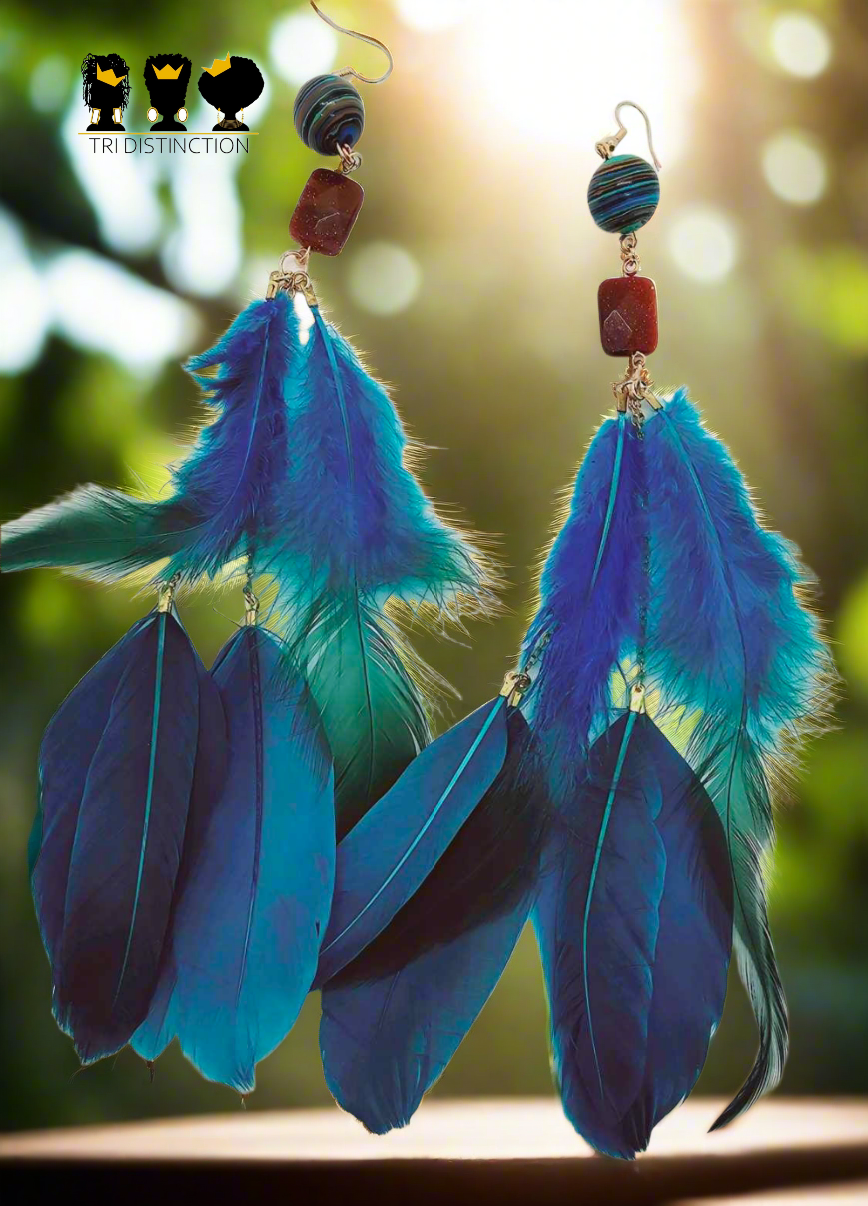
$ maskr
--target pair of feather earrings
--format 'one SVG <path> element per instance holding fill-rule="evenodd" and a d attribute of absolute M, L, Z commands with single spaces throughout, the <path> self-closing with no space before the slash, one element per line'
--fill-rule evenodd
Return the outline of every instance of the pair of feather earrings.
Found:
<path fill-rule="evenodd" d="M 693 1088 L 722 1009 L 733 935 L 761 1034 L 756 1067 L 718 1124 L 728 1122 L 779 1079 L 786 1048 L 786 1013 L 767 925 L 764 871 L 772 839 L 771 791 L 785 756 L 808 724 L 822 720 L 832 663 L 800 595 L 808 579 L 792 547 L 760 526 L 741 477 L 722 445 L 706 432 L 683 390 L 662 402 L 653 395 L 643 357 L 651 350 L 647 280 L 638 275 L 634 232 L 655 209 L 653 168 L 632 156 L 614 156 L 615 136 L 588 194 L 596 221 L 621 233 L 624 276 L 600 289 L 605 350 L 629 357 L 616 419 L 603 424 L 582 463 L 570 511 L 542 570 L 540 607 L 503 693 L 430 744 L 423 672 L 396 628 L 394 607 L 450 616 L 491 607 L 492 569 L 471 544 L 439 520 L 403 461 L 404 436 L 389 399 L 319 312 L 302 255 L 273 275 L 270 298 L 250 306 L 215 349 L 193 363 L 220 414 L 175 473 L 175 494 L 160 504 L 90 487 L 4 528 L 4 569 L 59 565 L 110 580 L 161 563 L 160 604 L 79 686 L 48 727 L 41 756 L 41 803 L 32 844 L 34 898 L 53 971 L 56 1015 L 87 1060 L 129 1043 L 152 1060 L 174 1035 L 205 1075 L 249 1090 L 255 1064 L 283 1038 L 311 986 L 323 988 L 322 1056 L 335 1099 L 377 1133 L 406 1124 L 463 1039 L 498 979 L 529 916 L 537 929 L 550 1003 L 554 1068 L 568 1117 L 597 1149 L 627 1158 L 646 1146 L 653 1126 Z M 264 574 L 276 584 L 275 633 L 260 625 L 251 592 L 247 623 L 206 674 L 173 612 L 174 587 L 229 571 L 247 584 Z M 315 321 L 303 344 L 289 296 L 303 291 Z"/>

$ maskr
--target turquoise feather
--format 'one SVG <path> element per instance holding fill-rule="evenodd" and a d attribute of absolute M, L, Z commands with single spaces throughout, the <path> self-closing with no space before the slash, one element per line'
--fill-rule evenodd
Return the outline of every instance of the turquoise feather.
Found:
<path fill-rule="evenodd" d="M 786 1058 L 788 1037 L 786 1008 L 768 925 L 766 868 L 774 843 L 773 796 L 776 785 L 792 771 L 795 751 L 807 735 L 821 731 L 827 721 L 836 672 L 818 621 L 805 602 L 814 581 L 791 543 L 762 525 L 743 478 L 723 444 L 707 431 L 683 389 L 667 400 L 663 411 L 644 425 L 651 483 L 648 511 L 650 542 L 651 606 L 648 613 L 647 682 L 661 691 L 660 716 L 684 713 L 686 758 L 700 771 L 724 825 L 735 883 L 735 941 L 738 963 L 756 1014 L 760 1037 L 758 1056 L 745 1085 L 714 1125 L 725 1125 L 778 1083 Z"/>
<path fill-rule="evenodd" d="M 322 937 L 326 930 L 333 888 L 335 847 L 332 769 L 318 721 L 302 680 L 288 678 L 285 652 L 280 642 L 264 628 L 246 627 L 224 649 L 211 672 L 221 691 L 228 727 L 229 763 L 223 794 L 193 815 L 185 842 L 184 866 L 161 976 L 149 1015 L 132 1040 L 135 1051 L 151 1061 L 176 1034 L 185 1055 L 203 1075 L 246 1094 L 255 1086 L 255 1065 L 279 1044 L 291 1028 L 313 981 Z"/>

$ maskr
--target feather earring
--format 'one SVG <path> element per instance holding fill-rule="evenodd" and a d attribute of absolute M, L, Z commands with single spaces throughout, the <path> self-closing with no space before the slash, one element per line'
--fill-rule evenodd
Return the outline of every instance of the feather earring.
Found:
<path fill-rule="evenodd" d="M 547 786 L 556 812 L 534 917 L 549 998 L 554 1069 L 566 1113 L 578 1131 L 601 1152 L 628 1158 L 646 1147 L 654 1125 L 692 1090 L 722 1013 L 732 936 L 760 1031 L 759 1051 L 748 1081 L 714 1126 L 729 1122 L 779 1081 L 787 1046 L 786 1010 L 768 927 L 765 874 L 773 840 L 772 791 L 800 738 L 824 724 L 835 671 L 816 619 L 803 602 L 810 578 L 792 545 L 761 526 L 742 478 L 723 445 L 704 428 L 684 389 L 662 400 L 654 394 L 645 361 L 658 342 L 654 283 L 639 275 L 635 230 L 652 216 L 660 193 L 655 171 L 641 158 L 612 154 L 626 130 L 619 121 L 619 132 L 596 145 L 605 162 L 590 181 L 589 206 L 598 226 L 621 234 L 623 277 L 602 283 L 599 293 L 601 337 L 607 354 L 628 357 L 628 372 L 614 387 L 619 415 L 598 430 L 579 472 L 570 511 L 542 569 L 539 609 L 525 640 L 525 657 L 537 662 L 523 707 L 547 767 Z"/>
<path fill-rule="evenodd" d="M 137 829 L 121 808 L 116 819 L 144 849 L 155 839 L 171 847 L 143 967 L 128 962 L 139 952 L 138 931 L 119 960 L 125 993 L 135 971 L 134 1000 L 100 1001 L 99 1036 L 84 1035 L 79 1049 L 93 1059 L 129 1041 L 149 1060 L 174 1036 L 202 1073 L 248 1091 L 256 1063 L 283 1038 L 313 980 L 329 913 L 336 840 L 345 837 L 431 739 L 428 718 L 438 681 L 416 657 L 399 627 L 404 614 L 440 623 L 493 609 L 495 577 L 491 564 L 469 539 L 439 517 L 409 465 L 412 449 L 387 391 L 365 371 L 353 349 L 322 316 L 307 269 L 312 251 L 334 256 L 342 249 L 361 208 L 363 191 L 350 176 L 362 163 L 354 147 L 362 131 L 365 107 L 346 70 L 308 82 L 297 97 L 295 122 L 307 146 L 340 159 L 340 171 L 315 170 L 302 194 L 289 229 L 301 245 L 271 273 L 266 298 L 249 305 L 215 346 L 188 364 L 216 415 L 172 473 L 171 494 L 157 501 L 89 485 L 2 528 L 4 570 L 55 566 L 110 583 L 142 571 L 185 588 L 206 580 L 243 581 L 254 612 L 253 579 L 272 583 L 271 631 L 253 622 L 226 649 L 206 686 L 212 723 L 198 724 L 189 650 L 169 666 L 145 649 L 174 696 L 161 712 L 176 721 L 176 756 L 184 762 L 170 828 L 154 830 L 149 802 Z M 71 934 L 60 968 L 68 985 L 71 965 L 87 969 L 92 940 L 85 908 L 97 865 L 77 856 L 92 810 L 76 740 L 78 698 L 47 736 L 44 805 L 46 836 L 58 810 L 66 816 L 56 858 L 69 864 L 70 888 L 59 905 L 60 883 L 43 889 L 40 868 L 52 862 L 48 837 L 35 865 L 34 892 L 53 964 L 58 918 Z M 120 776 L 129 756 L 138 757 L 138 737 L 124 727 L 134 712 L 113 719 L 110 707 L 126 666 L 115 651 L 87 684 L 85 703 L 112 727 L 112 755 L 104 774 Z M 59 994 L 60 1023 L 78 1032 L 73 1008 Z M 136 714 L 143 731 L 156 733 L 156 721 L 142 701 Z M 298 317 L 306 301 L 313 322 L 303 339 Z M 291 840 L 298 858 L 280 862 L 283 842 Z M 142 668 L 137 690 L 144 702 L 151 679 Z M 181 647 L 169 618 L 165 649 Z M 134 876 L 133 907 L 138 919 L 139 881 Z"/>
<path fill-rule="evenodd" d="M 733 941 L 757 1019 L 760 1051 L 745 1085 L 715 1125 L 723 1126 L 779 1080 L 786 1052 L 786 1011 L 768 928 L 765 875 L 773 838 L 771 791 L 801 737 L 825 723 L 834 675 L 831 657 L 803 596 L 810 579 L 792 545 L 761 526 L 742 478 L 722 444 L 707 432 L 683 389 L 662 401 L 655 396 L 644 360 L 658 342 L 654 285 L 640 276 L 634 231 L 654 213 L 659 188 L 652 166 L 631 156 L 611 157 L 625 129 L 597 146 L 605 160 L 588 193 L 597 222 L 621 233 L 624 276 L 600 286 L 600 320 L 604 349 L 630 358 L 626 377 L 616 384 L 617 416 L 602 423 L 579 470 L 569 512 L 542 568 L 539 608 L 526 637 L 503 743 L 501 704 L 488 705 L 436 741 L 366 818 L 368 863 L 355 856 L 345 873 L 338 847 L 336 903 L 317 973 L 324 983 L 321 1044 L 327 1081 L 338 1102 L 377 1132 L 404 1125 L 469 1028 L 505 965 L 531 904 L 550 1004 L 553 1066 L 566 1113 L 578 1131 L 599 1151 L 628 1159 L 646 1147 L 654 1125 L 692 1091 L 721 1016 Z M 466 836 L 485 827 L 489 802 L 498 795 L 544 847 L 531 858 L 515 858 L 518 881 L 533 885 L 488 919 L 483 914 L 493 881 L 467 857 Z M 374 838 L 402 790 L 412 794 L 426 820 L 411 841 L 399 834 L 400 856 Z M 464 891 L 476 904 L 456 929 L 449 926 L 449 865 L 459 868 Z M 507 900 L 502 861 L 493 897 Z"/>

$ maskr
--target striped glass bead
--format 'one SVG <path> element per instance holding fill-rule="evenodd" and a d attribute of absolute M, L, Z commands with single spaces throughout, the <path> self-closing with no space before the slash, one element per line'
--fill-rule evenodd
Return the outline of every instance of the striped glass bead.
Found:
<path fill-rule="evenodd" d="M 361 136 L 364 126 L 364 103 L 357 89 L 345 78 L 332 74 L 316 76 L 303 85 L 296 98 L 294 108 L 294 123 L 299 136 L 306 145 L 318 153 L 329 156 L 337 154 L 339 145 L 354 146 Z"/>
<path fill-rule="evenodd" d="M 588 203 L 592 217 L 596 224 L 607 232 L 625 234 L 636 230 L 648 222 L 657 208 L 660 194 L 659 178 L 654 168 L 642 158 L 631 155 L 618 155 L 608 159 L 593 173 L 588 190 Z"/>

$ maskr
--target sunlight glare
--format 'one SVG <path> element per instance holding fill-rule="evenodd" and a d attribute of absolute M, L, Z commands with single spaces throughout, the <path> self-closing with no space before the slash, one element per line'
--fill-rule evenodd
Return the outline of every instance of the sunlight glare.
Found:
<path fill-rule="evenodd" d="M 465 33 L 466 69 L 491 114 L 512 138 L 518 136 L 526 145 L 561 145 L 566 153 L 582 151 L 616 128 L 611 115 L 618 101 L 631 98 L 649 112 L 658 152 L 666 167 L 677 158 L 685 140 L 685 98 L 698 86 L 680 0 L 660 0 L 652 6 L 643 0 L 622 0 L 615 24 L 609 6 L 585 0 L 567 6 L 558 0 L 537 0 L 530 11 L 524 0 L 479 0 L 471 8 Z M 623 115 L 631 133 L 621 148 L 648 157 L 641 117 L 626 110 Z M 473 121 L 485 131 L 488 114 L 473 114 Z"/>

